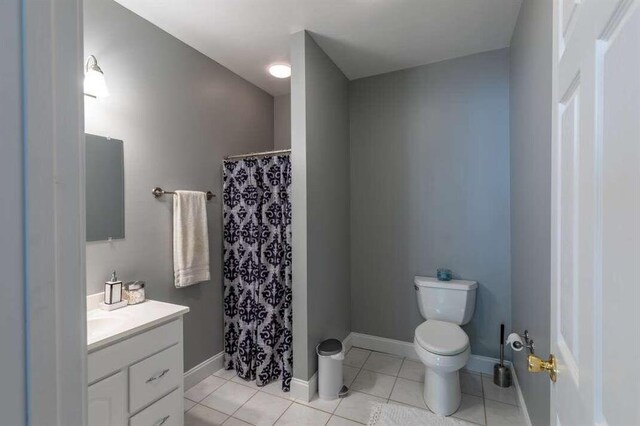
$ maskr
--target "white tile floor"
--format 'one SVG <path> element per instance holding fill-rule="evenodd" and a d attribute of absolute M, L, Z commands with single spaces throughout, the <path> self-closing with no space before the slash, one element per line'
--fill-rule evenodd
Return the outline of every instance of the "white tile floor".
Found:
<path fill-rule="evenodd" d="M 185 426 L 243 425 L 354 426 L 367 423 L 372 404 L 377 402 L 403 404 L 428 410 L 422 397 L 424 376 L 422 363 L 386 354 L 353 347 L 345 358 L 344 369 L 345 382 L 350 388 L 350 393 L 346 398 L 334 401 L 325 401 L 317 398 L 309 403 L 292 399 L 289 394 L 281 391 L 279 383 L 273 383 L 261 388 L 236 376 L 233 372 L 221 370 L 185 392 Z M 491 426 L 513 426 L 526 425 L 518 403 L 515 388 L 502 389 L 494 385 L 491 377 L 473 373 L 461 372 L 462 406 L 453 416 L 477 424 Z"/>

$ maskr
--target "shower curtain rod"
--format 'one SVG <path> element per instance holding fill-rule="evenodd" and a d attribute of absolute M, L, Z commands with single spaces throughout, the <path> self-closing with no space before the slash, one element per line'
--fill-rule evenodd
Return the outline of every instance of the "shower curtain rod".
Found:
<path fill-rule="evenodd" d="M 249 154 L 230 155 L 223 158 L 226 160 L 241 159 L 243 158 L 256 157 L 272 155 L 285 154 L 290 154 L 292 149 L 286 149 L 282 150 L 279 150 L 248 153 Z"/>

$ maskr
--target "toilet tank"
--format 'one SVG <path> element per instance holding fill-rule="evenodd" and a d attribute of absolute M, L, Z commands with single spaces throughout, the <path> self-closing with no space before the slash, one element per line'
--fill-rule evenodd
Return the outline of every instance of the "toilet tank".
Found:
<path fill-rule="evenodd" d="M 461 325 L 467 324 L 471 319 L 475 310 L 475 306 L 477 283 L 473 281 L 460 280 L 440 281 L 435 278 L 416 276 L 414 280 L 415 287 L 418 304 L 421 315 L 427 320 L 436 320 L 445 321 Z"/>

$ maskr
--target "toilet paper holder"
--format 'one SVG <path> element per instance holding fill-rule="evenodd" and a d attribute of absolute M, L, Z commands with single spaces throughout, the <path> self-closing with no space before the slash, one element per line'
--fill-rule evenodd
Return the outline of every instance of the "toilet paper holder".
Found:
<path fill-rule="evenodd" d="M 513 350 L 519 351 L 525 348 L 527 349 L 529 354 L 535 354 L 535 345 L 534 341 L 530 337 L 528 330 L 525 330 L 523 334 L 515 333 L 509 334 L 506 344 L 512 347 Z M 516 335 L 520 338 L 514 338 L 514 335 Z"/>

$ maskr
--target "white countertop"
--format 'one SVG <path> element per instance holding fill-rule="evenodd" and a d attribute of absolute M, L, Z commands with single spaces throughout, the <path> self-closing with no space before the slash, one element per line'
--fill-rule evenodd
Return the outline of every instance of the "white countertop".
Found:
<path fill-rule="evenodd" d="M 92 309 L 87 311 L 87 348 L 89 352 L 132 335 L 179 317 L 189 312 L 189 307 L 151 300 L 147 299 L 145 302 L 111 311 L 106 311 L 99 309 Z M 89 300 L 88 307 L 93 307 Z"/>

